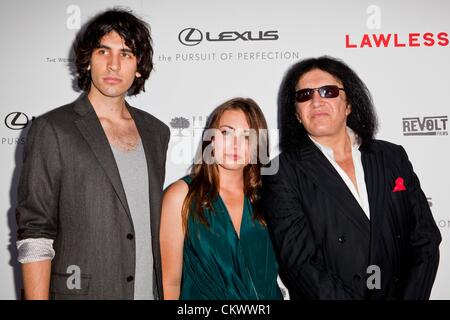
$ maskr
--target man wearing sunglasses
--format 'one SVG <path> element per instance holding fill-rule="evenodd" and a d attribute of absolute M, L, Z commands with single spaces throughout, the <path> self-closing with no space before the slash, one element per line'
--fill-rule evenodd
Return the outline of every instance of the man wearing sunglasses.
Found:
<path fill-rule="evenodd" d="M 440 235 L 419 182 L 405 151 L 401 146 L 374 139 L 377 126 L 376 116 L 369 91 L 354 71 L 341 61 L 330 57 L 321 57 L 301 61 L 293 66 L 286 75 L 281 87 L 280 98 L 281 124 L 279 170 L 276 174 L 263 177 L 262 203 L 268 226 L 279 260 L 281 277 L 293 299 L 428 299 L 438 269 Z"/>

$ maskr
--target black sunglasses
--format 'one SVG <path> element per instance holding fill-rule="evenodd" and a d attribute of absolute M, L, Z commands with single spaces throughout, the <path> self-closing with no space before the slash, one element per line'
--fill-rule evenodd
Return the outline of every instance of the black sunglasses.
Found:
<path fill-rule="evenodd" d="M 339 96 L 339 91 L 345 89 L 339 87 L 335 85 L 328 85 L 317 88 L 309 88 L 301 89 L 297 91 L 295 97 L 297 102 L 304 102 L 309 100 L 313 98 L 314 92 L 315 91 L 317 90 L 321 98 L 334 98 Z"/>

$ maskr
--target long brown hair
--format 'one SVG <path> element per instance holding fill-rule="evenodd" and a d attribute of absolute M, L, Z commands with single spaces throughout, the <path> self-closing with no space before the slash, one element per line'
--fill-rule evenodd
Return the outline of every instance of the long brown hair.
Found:
<path fill-rule="evenodd" d="M 212 202 L 219 196 L 219 171 L 216 163 L 211 163 L 197 157 L 203 157 L 205 149 L 211 144 L 211 141 L 205 141 L 202 136 L 201 147 L 197 153 L 196 160 L 192 167 L 190 175 L 192 181 L 189 186 L 189 190 L 182 207 L 182 217 L 184 231 L 188 226 L 188 222 L 189 214 L 202 223 L 209 226 L 205 213 L 206 209 L 213 210 Z M 225 102 L 216 108 L 210 115 L 206 124 L 203 136 L 208 129 L 218 129 L 220 120 L 225 111 L 230 110 L 239 110 L 244 113 L 250 128 L 256 131 L 258 142 L 269 135 L 262 136 L 261 128 L 267 133 L 267 124 L 264 116 L 260 108 L 256 102 L 249 98 L 234 98 Z M 264 219 L 260 209 L 259 202 L 260 202 L 259 193 L 261 186 L 261 175 L 260 171 L 262 166 L 259 156 L 256 156 L 256 161 L 252 161 L 244 167 L 244 193 L 249 199 L 253 207 L 253 218 L 265 225 Z M 268 138 L 261 147 L 259 143 L 255 152 L 259 155 L 260 148 L 266 148 L 261 152 L 265 152 L 268 158 Z"/>

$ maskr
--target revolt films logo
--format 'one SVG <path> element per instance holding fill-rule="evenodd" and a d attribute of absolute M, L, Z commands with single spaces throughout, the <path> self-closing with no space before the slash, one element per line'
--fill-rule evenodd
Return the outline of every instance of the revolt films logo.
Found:
<path fill-rule="evenodd" d="M 196 28 L 189 27 L 184 29 L 179 32 L 178 39 L 180 43 L 186 46 L 193 46 L 197 45 L 204 40 L 211 42 L 224 42 L 241 40 L 242 41 L 271 41 L 278 40 L 279 36 L 277 30 L 263 31 L 224 31 L 217 34 L 213 34 L 210 32 L 205 32 L 205 37 L 203 36 L 203 32 Z"/>
<path fill-rule="evenodd" d="M 447 128 L 448 116 L 428 116 L 424 117 L 412 117 L 402 118 L 403 126 L 403 136 L 447 136 L 448 132 Z"/>

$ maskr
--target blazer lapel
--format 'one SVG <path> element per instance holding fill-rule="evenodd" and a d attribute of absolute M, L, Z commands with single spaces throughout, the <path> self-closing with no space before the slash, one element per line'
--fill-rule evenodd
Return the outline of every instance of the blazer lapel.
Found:
<path fill-rule="evenodd" d="M 313 180 L 315 184 L 325 192 L 325 194 L 329 195 L 336 204 L 341 210 L 338 210 L 349 219 L 369 238 L 370 232 L 370 222 L 363 210 L 339 174 L 328 160 L 309 138 L 306 138 L 300 150 L 301 156 L 301 163 L 300 168 L 307 176 Z"/>
<path fill-rule="evenodd" d="M 385 163 L 382 154 L 376 151 L 371 143 L 360 147 L 361 154 L 361 158 L 364 171 L 366 185 L 370 209 L 371 221 L 371 252 L 374 252 L 374 249 L 377 244 L 378 235 L 381 230 L 385 212 L 384 211 L 385 205 L 384 201 L 387 190 L 388 184 L 386 180 Z"/>
<path fill-rule="evenodd" d="M 89 145 L 92 151 L 108 177 L 131 222 L 131 216 L 124 189 L 122 183 L 117 165 L 113 154 L 105 133 L 97 116 L 91 104 L 88 99 L 86 94 L 83 94 L 75 103 L 74 109 L 81 117 L 75 121 L 76 125 L 80 131 L 81 134 Z"/>
<path fill-rule="evenodd" d="M 136 113 L 135 109 L 127 105 L 134 120 L 142 142 L 146 158 L 148 175 L 149 195 L 150 204 L 151 228 L 152 235 L 158 235 L 159 231 L 160 211 L 162 187 L 164 181 L 159 181 L 161 174 L 160 170 L 165 170 L 163 162 L 161 166 L 160 156 L 163 156 L 159 153 L 164 151 L 160 147 L 162 144 L 160 140 L 161 139 L 159 131 L 155 130 L 152 126 L 152 124 L 147 122 L 144 117 Z"/>

